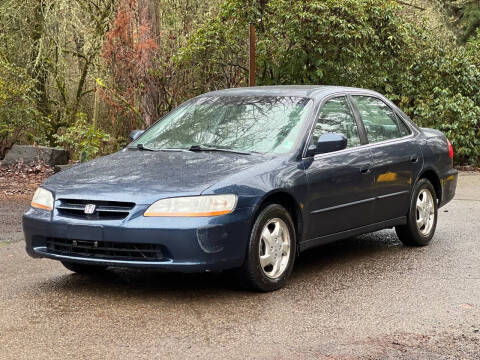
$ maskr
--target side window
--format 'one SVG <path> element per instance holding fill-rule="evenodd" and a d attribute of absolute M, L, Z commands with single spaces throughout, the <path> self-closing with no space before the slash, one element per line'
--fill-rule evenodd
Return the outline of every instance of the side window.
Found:
<path fill-rule="evenodd" d="M 347 147 L 354 147 L 360 145 L 360 139 L 356 121 L 346 98 L 342 96 L 327 101 L 323 106 L 321 110 L 313 132 L 313 144 L 317 143 L 320 136 L 327 133 L 343 133 L 347 139 Z"/>
<path fill-rule="evenodd" d="M 367 96 L 353 96 L 355 102 L 357 106 L 364 124 L 369 142 L 374 143 L 399 138 L 408 135 L 410 132 L 406 126 L 388 106 L 382 101 L 376 98 Z"/>
<path fill-rule="evenodd" d="M 411 131 L 400 118 L 399 116 L 395 114 L 401 135 L 402 137 L 411 134 Z"/>

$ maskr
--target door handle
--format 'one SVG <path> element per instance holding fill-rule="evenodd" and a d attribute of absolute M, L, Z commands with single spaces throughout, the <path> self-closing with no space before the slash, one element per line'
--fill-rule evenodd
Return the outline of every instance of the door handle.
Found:
<path fill-rule="evenodd" d="M 413 163 L 417 163 L 418 161 L 418 156 L 414 155 L 410 156 L 410 161 Z"/>
<path fill-rule="evenodd" d="M 365 174 L 363 175 L 370 173 L 370 165 L 368 165 L 366 166 L 361 168 L 360 170 L 361 174 Z"/>

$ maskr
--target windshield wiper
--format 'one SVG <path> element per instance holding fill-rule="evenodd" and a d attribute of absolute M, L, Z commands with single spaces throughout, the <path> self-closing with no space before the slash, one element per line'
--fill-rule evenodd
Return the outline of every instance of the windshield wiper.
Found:
<path fill-rule="evenodd" d="M 145 147 L 142 143 L 138 143 L 140 144 L 137 144 L 136 148 L 139 150 L 154 151 L 156 151 L 156 149 L 151 149 L 153 148 Z"/>
<path fill-rule="evenodd" d="M 196 152 L 205 151 L 212 151 L 227 152 L 240 154 L 247 155 L 252 155 L 250 154 L 252 153 L 243 151 L 235 150 L 227 148 L 219 147 L 213 145 L 205 144 L 206 145 L 201 144 L 198 144 L 190 146 L 189 151 L 198 151 Z"/>
<path fill-rule="evenodd" d="M 181 152 L 190 151 L 198 152 L 203 151 L 212 151 L 227 152 L 240 154 L 247 155 L 251 155 L 251 152 L 240 151 L 227 148 L 220 147 L 208 144 L 196 144 L 191 146 L 187 149 L 181 148 L 152 148 L 144 146 L 141 142 L 136 147 L 132 146 L 128 148 L 135 148 L 142 151 L 144 150 L 147 151 L 170 151 L 174 152 L 183 151 Z"/>
<path fill-rule="evenodd" d="M 158 152 L 159 151 L 168 151 L 177 152 L 181 151 L 184 152 L 188 151 L 187 149 L 177 148 L 153 148 L 145 147 L 142 143 L 138 143 L 136 147 L 132 146 L 128 146 L 128 148 L 142 150 Z"/>

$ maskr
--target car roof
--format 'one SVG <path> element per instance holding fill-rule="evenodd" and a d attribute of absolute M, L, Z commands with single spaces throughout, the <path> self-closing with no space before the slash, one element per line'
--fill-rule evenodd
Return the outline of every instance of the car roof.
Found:
<path fill-rule="evenodd" d="M 378 95 L 383 96 L 380 94 L 372 90 L 350 87 L 318 85 L 278 85 L 274 86 L 266 86 L 246 87 L 234 88 L 212 91 L 199 96 L 205 96 L 293 96 L 313 98 L 320 98 L 337 93 L 354 93 L 356 92 L 365 94 Z"/>

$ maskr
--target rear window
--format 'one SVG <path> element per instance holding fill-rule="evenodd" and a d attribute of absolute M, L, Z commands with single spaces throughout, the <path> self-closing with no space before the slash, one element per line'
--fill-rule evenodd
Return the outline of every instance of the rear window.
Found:
<path fill-rule="evenodd" d="M 389 106 L 379 99 L 368 96 L 352 96 L 355 102 L 359 111 L 367 133 L 368 140 L 370 143 L 374 143 L 399 138 L 409 135 L 410 131 L 408 128 Z"/>

